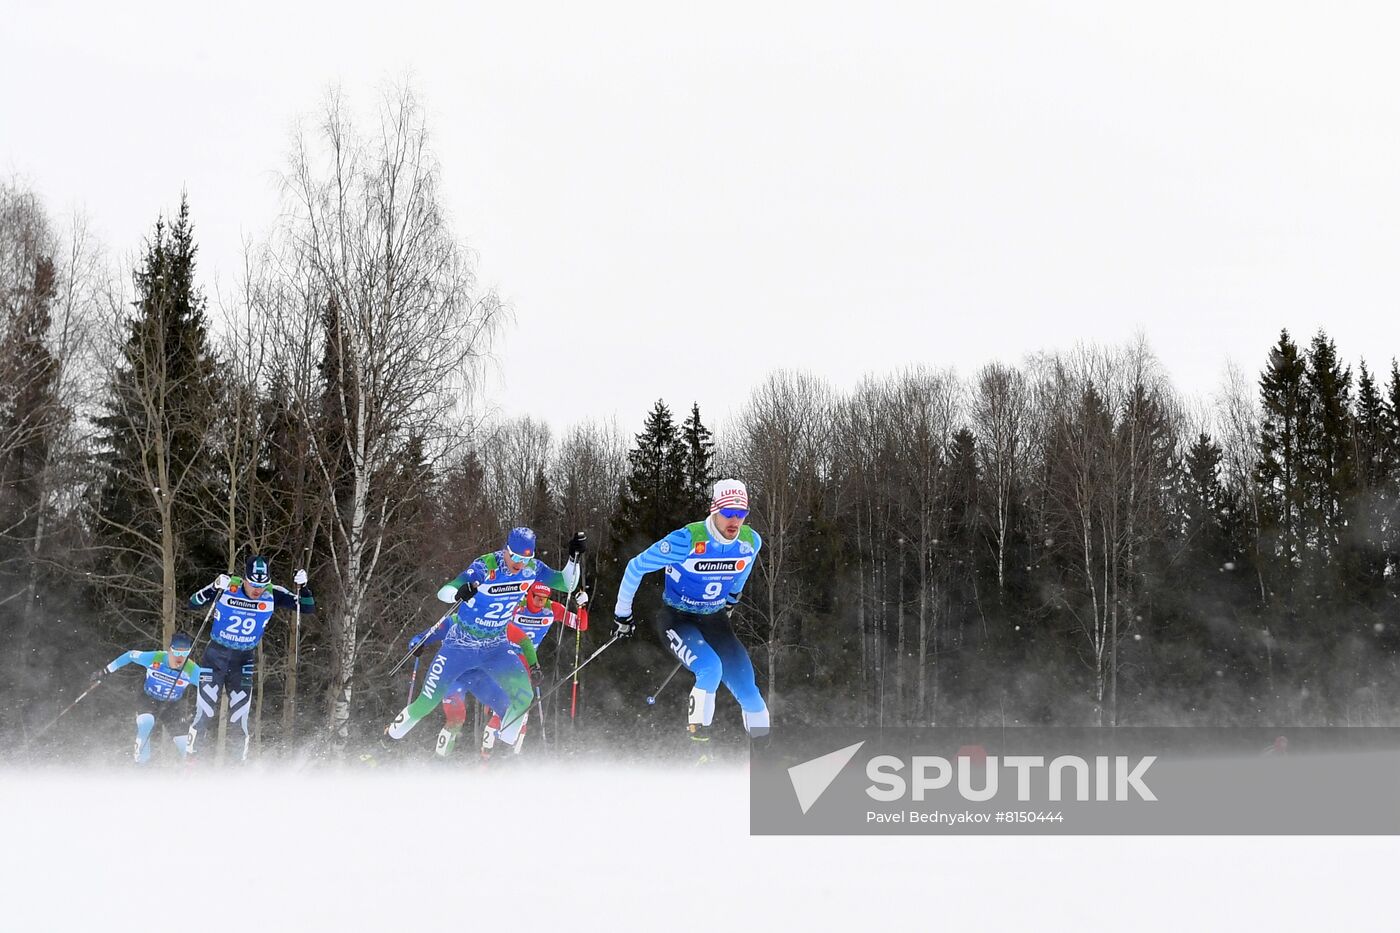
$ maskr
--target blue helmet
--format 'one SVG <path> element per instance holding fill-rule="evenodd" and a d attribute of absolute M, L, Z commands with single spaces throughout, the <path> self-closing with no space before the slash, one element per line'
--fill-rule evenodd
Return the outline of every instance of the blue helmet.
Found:
<path fill-rule="evenodd" d="M 536 541 L 536 535 L 529 527 L 515 527 L 509 532 L 506 544 L 508 555 L 521 562 L 535 559 Z"/>
<path fill-rule="evenodd" d="M 193 648 L 193 640 L 191 636 L 184 632 L 178 632 L 171 638 L 170 645 L 170 651 L 178 653 L 187 653 Z"/>
<path fill-rule="evenodd" d="M 270 573 L 270 562 L 265 556 L 253 556 L 248 559 L 245 566 L 244 580 L 255 586 L 265 587 L 271 583 Z"/>

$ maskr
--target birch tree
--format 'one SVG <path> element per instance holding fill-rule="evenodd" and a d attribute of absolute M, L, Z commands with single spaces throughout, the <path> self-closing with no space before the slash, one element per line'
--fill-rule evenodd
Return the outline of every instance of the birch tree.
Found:
<path fill-rule="evenodd" d="M 808 373 L 781 371 L 771 374 L 751 395 L 734 447 L 733 464 L 737 473 L 750 489 L 750 522 L 762 534 L 764 543 L 752 583 L 759 583 L 759 592 L 746 602 L 763 624 L 755 627 L 762 634 L 767 661 L 766 694 L 771 705 L 776 700 L 779 664 L 784 651 L 792 646 L 788 632 L 805 603 L 797 572 L 803 528 L 809 520 L 818 487 L 829 476 L 832 400 L 827 384 Z"/>
<path fill-rule="evenodd" d="M 917 646 L 914 711 L 915 720 L 923 722 L 929 708 L 928 678 L 930 653 L 937 648 L 934 613 L 939 600 L 934 590 L 936 552 L 946 520 L 949 479 L 946 461 L 958 411 L 959 391 L 956 380 L 949 373 L 938 373 L 921 367 L 905 371 L 894 383 L 895 428 L 892 439 L 901 498 L 901 541 L 908 541 L 915 565 Z M 901 663 L 906 649 L 901 625 L 900 645 Z"/>
<path fill-rule="evenodd" d="M 1012 511 L 1023 483 L 1030 399 L 1025 377 L 1019 370 L 994 362 L 984 367 L 977 375 L 969 411 L 972 428 L 977 441 L 978 457 L 985 488 L 990 492 L 985 498 L 985 518 L 995 560 L 998 593 L 1004 598 L 1006 589 L 1008 539 L 1013 521 Z"/>
<path fill-rule="evenodd" d="M 380 482 L 412 438 L 436 457 L 459 441 L 457 403 L 472 381 L 500 317 L 502 308 L 493 293 L 479 293 L 466 251 L 442 204 L 439 165 L 431 150 L 425 117 L 411 91 L 401 90 L 384 96 L 368 131 L 361 133 L 338 94 L 331 95 L 317 125 L 299 132 L 284 183 L 286 201 L 280 239 L 291 267 L 320 302 L 307 302 L 302 313 L 325 311 L 319 335 L 327 359 L 323 398 L 302 400 L 303 411 L 316 410 L 312 455 L 329 498 L 328 564 L 340 596 L 330 621 L 335 667 L 331 680 L 328 725 L 339 748 L 348 740 L 359 646 L 379 567 L 400 503 L 391 484 Z"/>
<path fill-rule="evenodd" d="M 1119 352 L 1084 347 L 1059 362 L 1056 371 L 1058 403 L 1051 413 L 1046 452 L 1050 528 L 1068 571 L 1068 585 L 1056 591 L 1058 606 L 1073 616 L 1088 642 L 1097 725 L 1116 723 L 1117 652 L 1120 638 L 1134 620 L 1143 582 L 1138 557 L 1161 530 L 1160 497 L 1168 480 L 1168 460 L 1175 450 L 1176 435 L 1151 356 L 1141 343 Z"/>

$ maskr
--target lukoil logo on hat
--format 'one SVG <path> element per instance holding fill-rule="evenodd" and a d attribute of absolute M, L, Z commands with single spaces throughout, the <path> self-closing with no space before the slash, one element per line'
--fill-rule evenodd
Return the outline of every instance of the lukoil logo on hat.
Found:
<path fill-rule="evenodd" d="M 749 500 L 745 484 L 735 479 L 722 479 L 714 485 L 711 509 L 711 513 L 724 509 L 749 509 Z"/>

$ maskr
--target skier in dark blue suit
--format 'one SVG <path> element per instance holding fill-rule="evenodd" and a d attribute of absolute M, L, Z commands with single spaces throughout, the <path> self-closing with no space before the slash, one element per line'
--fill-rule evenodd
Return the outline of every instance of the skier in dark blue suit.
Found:
<path fill-rule="evenodd" d="M 209 644 L 202 659 L 206 673 L 201 677 L 196 714 L 188 732 L 187 753 L 196 753 L 201 723 L 217 716 L 220 689 L 228 690 L 229 720 L 242 728 L 244 738 L 240 760 L 246 760 L 249 741 L 248 719 L 256 649 L 266 626 L 276 608 L 295 609 L 299 603 L 302 614 L 313 614 L 316 606 L 304 570 L 297 570 L 293 579 L 299 591 L 294 593 L 272 583 L 267 557 L 257 556 L 248 559 L 242 579 L 221 574 L 213 583 L 190 596 L 189 607 L 199 608 L 216 599 Z"/>

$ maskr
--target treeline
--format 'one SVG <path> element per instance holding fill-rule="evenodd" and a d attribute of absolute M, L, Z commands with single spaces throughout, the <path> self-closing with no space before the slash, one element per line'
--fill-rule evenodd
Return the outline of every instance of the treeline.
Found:
<path fill-rule="evenodd" d="M 753 579 L 745 617 L 777 711 L 819 721 L 956 724 L 1381 723 L 1394 718 L 1400 459 L 1400 373 L 1393 362 L 1383 389 L 1365 364 L 1349 370 L 1324 332 L 1302 349 L 1283 331 L 1255 384 L 1232 372 L 1212 405 L 1194 410 L 1175 393 L 1144 343 L 1039 356 L 1019 366 L 987 365 L 967 379 L 922 368 L 867 380 L 846 396 L 803 374 L 773 373 L 721 440 L 722 461 L 756 491 L 754 519 L 768 546 Z"/>
<path fill-rule="evenodd" d="M 196 227 L 189 204 L 156 222 L 132 270 L 114 277 L 78 223 L 62 232 L 35 196 L 13 182 L 0 192 L 0 732 L 25 737 L 115 652 L 200 627 L 184 597 L 255 552 L 270 554 L 278 582 L 307 566 L 321 610 L 299 628 L 274 622 L 260 650 L 255 726 L 260 742 L 344 742 L 376 733 L 404 700 L 406 684 L 386 677 L 407 639 L 441 612 L 434 590 L 518 523 L 538 530 L 544 558 L 557 565 L 574 530 L 589 532 L 588 588 L 595 594 L 594 626 L 580 650 L 602 645 L 625 560 L 671 529 L 704 516 L 710 482 L 724 474 L 746 480 L 765 548 L 736 618 L 778 721 L 884 723 L 1379 723 L 1393 720 L 1400 463 L 1400 371 L 1392 362 L 1382 385 L 1364 363 L 1351 371 L 1323 332 L 1302 348 L 1283 332 L 1256 382 L 1232 371 L 1214 404 L 1194 410 L 1175 393 L 1146 346 L 1091 348 L 984 367 L 967 378 L 922 367 L 870 378 L 843 394 L 810 373 L 775 371 L 754 388 L 745 409 L 713 435 L 692 403 L 680 424 L 662 399 L 636 434 L 600 421 L 556 435 L 540 420 L 482 418 L 479 371 L 508 317 L 496 295 L 477 286 L 466 249 L 450 228 L 421 111 L 407 93 L 387 101 L 366 136 L 333 98 L 316 130 L 298 137 L 282 177 L 283 207 L 266 241 L 250 249 L 237 289 L 212 308 L 198 276 Z M 670 661 L 654 644 L 615 647 L 588 670 L 583 722 L 620 736 L 633 732 Z M 576 646 L 551 639 L 545 663 L 557 672 L 570 668 Z M 647 586 L 637 612 L 654 605 L 660 583 Z"/>

